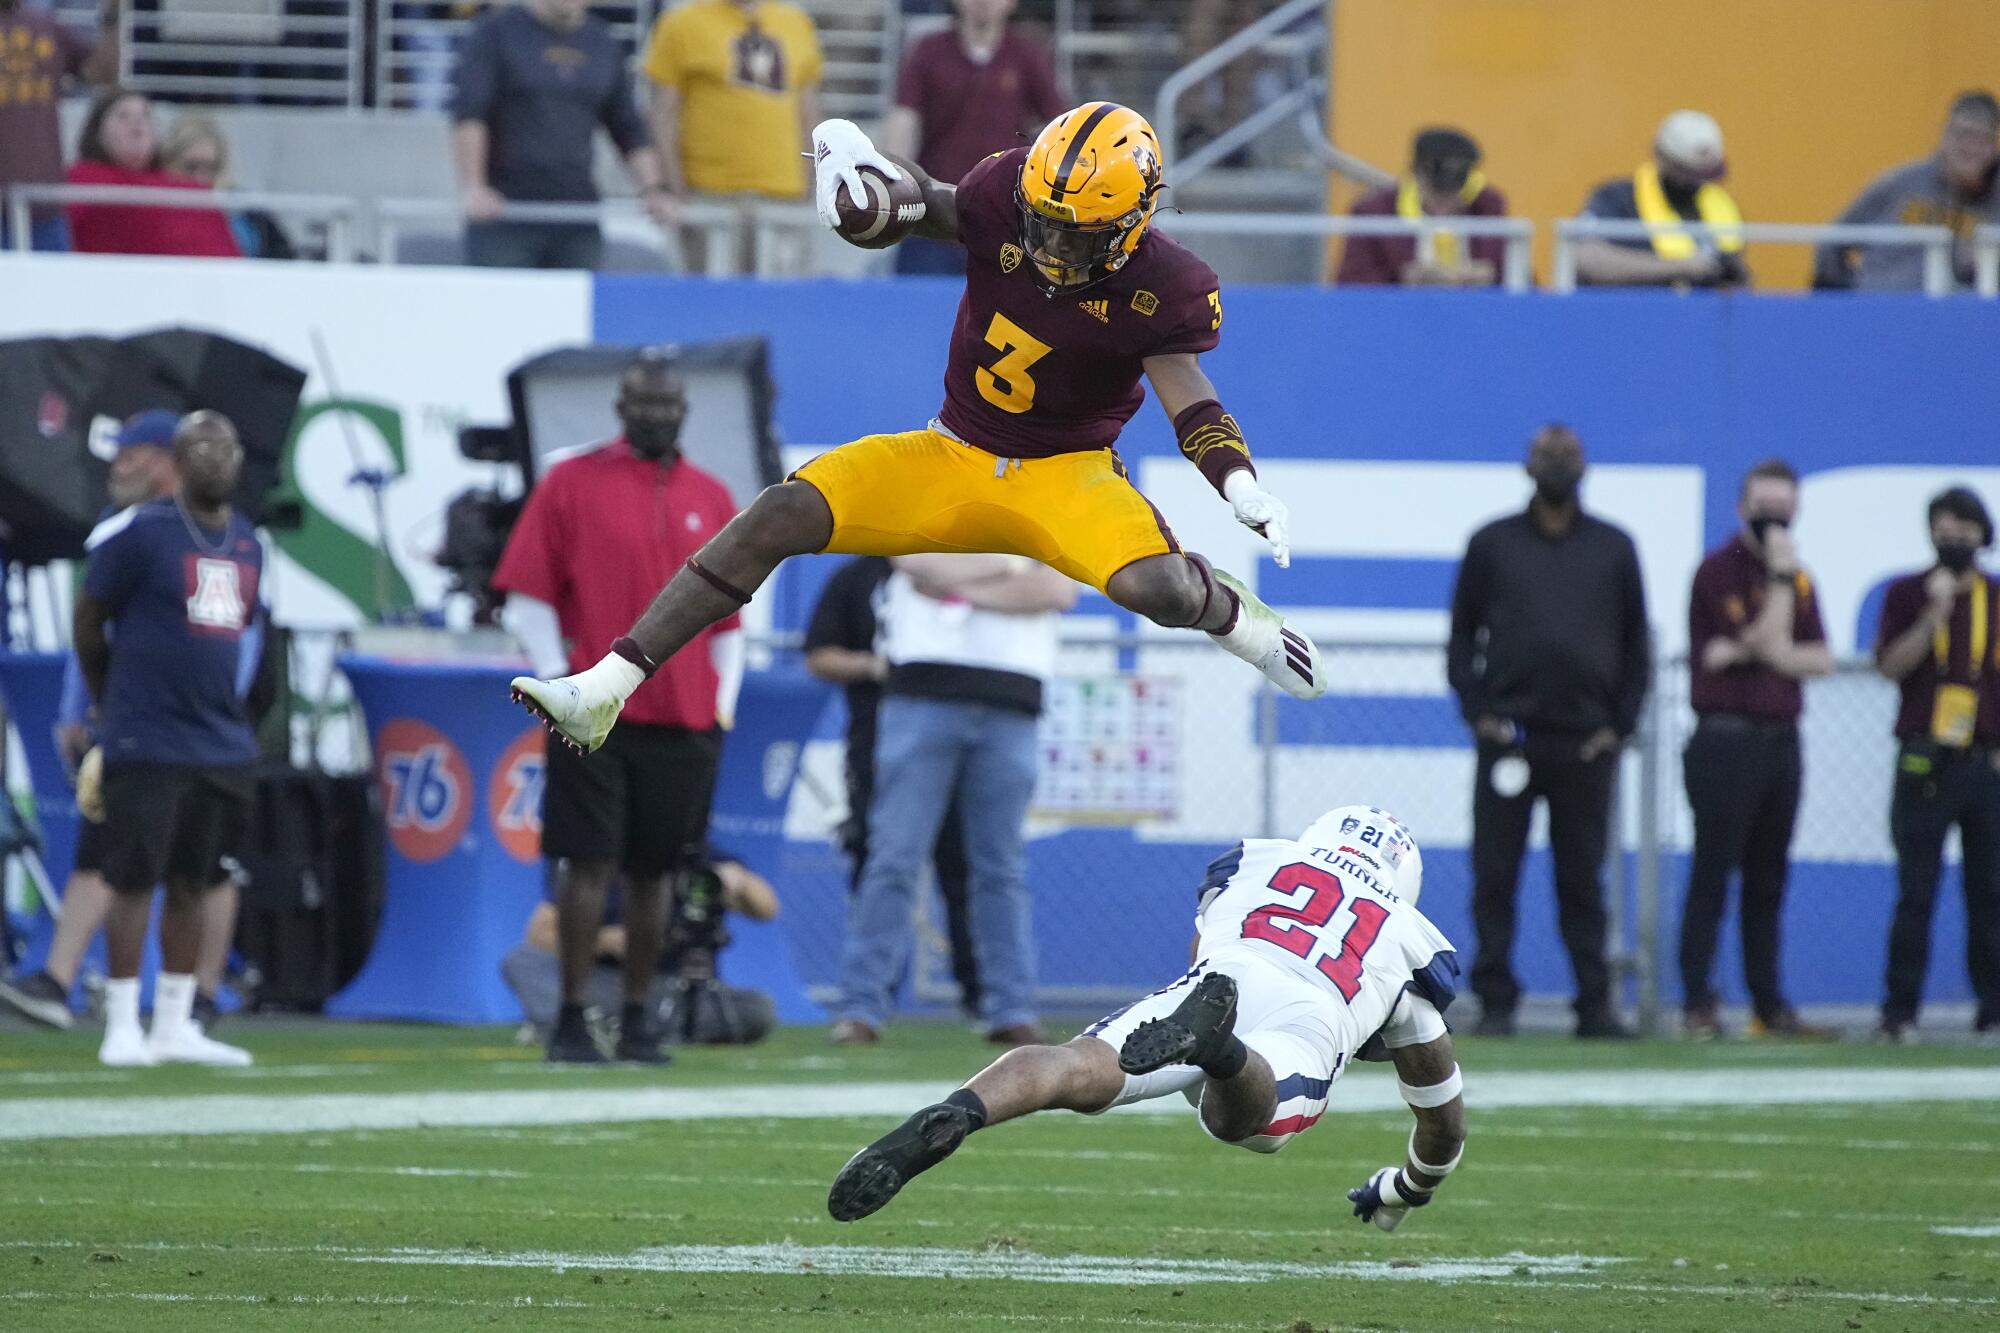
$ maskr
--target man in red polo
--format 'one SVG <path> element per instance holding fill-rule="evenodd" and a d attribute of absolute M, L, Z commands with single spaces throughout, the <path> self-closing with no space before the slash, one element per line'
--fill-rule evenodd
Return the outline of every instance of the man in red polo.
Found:
<path fill-rule="evenodd" d="M 632 695 L 612 739 L 590 756 L 557 744 L 548 747 L 543 807 L 542 854 L 555 864 L 563 999 L 548 1047 L 549 1061 L 590 1063 L 604 1060 L 585 1023 L 583 1003 L 611 878 L 622 871 L 626 935 L 623 1008 L 615 1059 L 654 1064 L 667 1063 L 645 1007 L 657 962 L 672 883 L 704 846 L 723 727 L 731 715 L 742 672 L 740 621 L 733 615 L 702 632 L 709 651 L 679 652 Z M 680 456 L 678 439 L 686 411 L 685 387 L 669 353 L 649 348 L 624 372 L 617 404 L 623 435 L 554 466 L 531 492 L 493 581 L 509 598 L 504 618 L 544 676 L 580 669 L 596 646 L 619 637 L 678 568 L 733 517 L 736 509 L 724 485 Z"/>
<path fill-rule="evenodd" d="M 885 124 L 882 143 L 887 152 L 915 161 L 933 180 L 954 185 L 984 157 L 1023 145 L 1072 103 L 1057 78 L 1047 47 L 1009 24 L 1017 0 L 953 0 L 953 26 L 912 44 L 905 53 L 898 76 L 896 98 Z M 896 246 L 898 272 L 963 275 L 966 251 L 957 244 L 913 237 Z"/>
<path fill-rule="evenodd" d="M 1753 1006 L 1749 1035 L 1828 1036 L 1830 1032 L 1804 1024 L 1783 997 L 1779 976 L 1779 921 L 1789 866 L 1789 850 L 1803 783 L 1797 722 L 1803 707 L 1802 680 L 1831 673 L 1832 664 L 1812 583 L 1802 567 L 1789 530 L 1798 506 L 1798 474 L 1782 459 L 1768 459 L 1748 471 L 1739 496 L 1740 530 L 1703 560 L 1694 577 L 1689 610 L 1690 701 L 1699 721 L 1684 753 L 1684 781 L 1695 825 L 1680 944 L 1686 1036 L 1706 1039 L 1722 1034 L 1710 975 L 1731 873 L 1740 869 L 1743 967 Z"/>

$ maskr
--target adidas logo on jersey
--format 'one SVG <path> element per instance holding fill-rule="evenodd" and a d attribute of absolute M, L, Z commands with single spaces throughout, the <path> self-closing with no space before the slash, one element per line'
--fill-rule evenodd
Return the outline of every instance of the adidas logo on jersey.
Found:
<path fill-rule="evenodd" d="M 1105 299 L 1079 301 L 1081 308 L 1100 322 L 1108 324 L 1108 315 L 1109 301 Z"/>

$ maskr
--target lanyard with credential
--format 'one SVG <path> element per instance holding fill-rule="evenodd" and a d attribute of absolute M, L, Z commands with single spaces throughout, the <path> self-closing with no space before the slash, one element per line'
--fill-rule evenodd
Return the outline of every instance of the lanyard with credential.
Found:
<path fill-rule="evenodd" d="M 1989 635 L 1989 602 L 1987 584 L 1982 574 L 1975 574 L 1971 590 L 1969 672 L 1974 685 L 1979 681 L 1986 659 Z M 1934 635 L 1933 650 L 1940 681 L 1948 671 L 1950 638 L 1948 616 L 1944 624 L 1940 624 Z"/>

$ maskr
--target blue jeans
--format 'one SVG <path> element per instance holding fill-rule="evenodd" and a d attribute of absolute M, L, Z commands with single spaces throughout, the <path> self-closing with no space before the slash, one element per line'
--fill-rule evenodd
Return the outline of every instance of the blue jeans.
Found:
<path fill-rule="evenodd" d="M 1019 710 L 891 695 L 882 701 L 878 722 L 875 790 L 870 808 L 868 857 L 858 891 L 851 900 L 842 957 L 840 1016 L 883 1026 L 910 951 L 918 881 L 956 792 L 969 871 L 968 902 L 973 946 L 982 983 L 984 1020 L 994 1028 L 1034 1021 L 1035 957 L 1025 867 L 1024 823 L 1037 777 L 1037 722 Z"/>

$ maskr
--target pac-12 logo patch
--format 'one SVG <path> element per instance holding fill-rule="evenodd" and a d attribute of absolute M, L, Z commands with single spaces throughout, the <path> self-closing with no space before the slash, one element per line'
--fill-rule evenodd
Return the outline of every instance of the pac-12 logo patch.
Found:
<path fill-rule="evenodd" d="M 1159 305 L 1159 298 L 1148 290 L 1140 290 L 1134 293 L 1131 302 L 1131 308 L 1140 315 L 1149 317 L 1155 314 Z"/>
<path fill-rule="evenodd" d="M 408 860 L 421 863 L 438 861 L 456 848 L 464 836 L 471 818 L 472 778 L 465 758 L 450 738 L 420 719 L 398 718 L 383 725 L 376 739 L 376 767 L 385 820 L 393 848 Z"/>
<path fill-rule="evenodd" d="M 546 745 L 544 728 L 531 724 L 507 747 L 496 764 L 487 791 L 488 816 L 498 843 L 510 857 L 525 864 L 534 864 L 540 859 L 542 826 L 541 811 L 546 771 Z"/>
<path fill-rule="evenodd" d="M 1016 270 L 1024 259 L 1024 253 L 1018 245 L 1012 242 L 1003 244 L 1000 251 L 999 262 L 1003 273 L 1010 273 Z"/>

